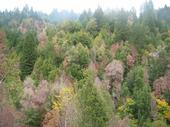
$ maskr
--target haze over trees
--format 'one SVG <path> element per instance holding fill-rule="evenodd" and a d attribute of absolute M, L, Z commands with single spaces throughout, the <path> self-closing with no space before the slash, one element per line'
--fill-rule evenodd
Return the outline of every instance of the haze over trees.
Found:
<path fill-rule="evenodd" d="M 134 8 L 129 11 L 123 9 L 106 11 L 99 7 L 93 12 L 90 9 L 79 14 L 66 11 L 60 12 L 55 9 L 52 13 L 48 15 L 44 13 L 35 11 L 26 5 L 23 10 L 15 9 L 11 11 L 1 11 L 0 14 L 0 127 L 24 126 L 33 127 L 170 127 L 170 8 L 166 4 L 163 8 L 155 9 L 153 1 L 149 0 L 144 3 L 142 10 L 138 17 Z"/>

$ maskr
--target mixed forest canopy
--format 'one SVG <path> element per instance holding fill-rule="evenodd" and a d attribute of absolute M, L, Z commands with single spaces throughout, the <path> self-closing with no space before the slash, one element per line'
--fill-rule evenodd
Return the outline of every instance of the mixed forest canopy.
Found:
<path fill-rule="evenodd" d="M 134 8 L 129 11 L 123 9 L 117 10 L 110 10 L 104 11 L 100 6 L 93 12 L 90 10 L 77 14 L 72 11 L 64 11 L 60 12 L 55 9 L 49 15 L 44 13 L 35 11 L 26 5 L 21 11 L 17 8 L 11 11 L 0 11 L 0 127 L 26 126 L 27 127 L 170 127 L 170 8 L 166 4 L 163 8 L 155 9 L 153 2 L 150 0 L 144 3 L 141 11 L 138 17 Z"/>

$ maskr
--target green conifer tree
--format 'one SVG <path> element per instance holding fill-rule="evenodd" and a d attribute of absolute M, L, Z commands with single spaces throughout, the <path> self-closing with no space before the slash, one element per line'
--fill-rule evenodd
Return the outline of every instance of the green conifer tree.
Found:
<path fill-rule="evenodd" d="M 20 73 L 21 80 L 24 80 L 26 76 L 30 75 L 33 69 L 37 56 L 36 45 L 37 47 L 38 40 L 37 40 L 35 32 L 31 31 L 29 32 L 27 32 L 25 36 L 22 48 L 22 51 L 20 60 L 20 64 L 21 74 Z"/>

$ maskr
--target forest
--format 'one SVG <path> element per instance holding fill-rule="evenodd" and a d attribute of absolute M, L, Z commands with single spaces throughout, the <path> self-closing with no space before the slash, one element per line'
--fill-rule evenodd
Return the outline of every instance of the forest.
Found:
<path fill-rule="evenodd" d="M 89 9 L 79 14 L 69 11 L 58 12 L 56 8 L 51 14 L 46 14 L 42 12 L 34 10 L 26 5 L 21 11 L 17 8 L 11 11 L 0 11 L 0 127 L 170 127 L 170 7 L 166 6 L 155 10 L 153 1 L 149 0 L 144 3 L 139 16 L 134 7 L 129 11 L 124 9 L 108 10 L 104 10 L 99 6 L 94 12 Z"/>

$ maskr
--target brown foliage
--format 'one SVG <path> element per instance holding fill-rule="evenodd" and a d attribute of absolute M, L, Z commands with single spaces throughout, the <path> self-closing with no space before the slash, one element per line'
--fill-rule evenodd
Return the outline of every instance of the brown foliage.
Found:
<path fill-rule="evenodd" d="M 2 110 L 0 112 L 0 127 L 13 127 L 15 122 L 15 119 L 13 115 L 10 110 L 11 109 L 6 108 L 2 108 Z"/>
<path fill-rule="evenodd" d="M 4 32 L 0 31 L 0 80 L 2 78 L 5 72 L 5 70 L 3 66 L 2 66 L 5 60 L 5 42 L 4 44 L 5 40 L 6 37 Z"/>
<path fill-rule="evenodd" d="M 63 73 L 62 75 L 58 77 L 59 78 L 55 80 L 57 81 L 54 82 L 53 88 L 52 86 L 52 91 L 58 92 L 63 88 L 68 86 L 72 86 L 73 82 L 69 76 L 67 76 Z"/>
<path fill-rule="evenodd" d="M 114 60 L 106 66 L 105 71 L 107 78 L 108 76 L 109 82 L 108 86 L 109 90 L 109 91 L 112 95 L 113 89 L 115 94 L 114 99 L 115 105 L 117 104 L 117 100 L 118 100 L 120 96 L 121 86 L 121 82 L 123 81 L 124 67 L 122 62 L 118 60 Z"/>
<path fill-rule="evenodd" d="M 46 33 L 44 32 L 42 32 L 38 34 L 38 40 L 40 43 L 41 44 L 45 44 L 46 43 L 48 39 Z"/>
<path fill-rule="evenodd" d="M 58 102 L 54 102 L 61 105 L 54 105 L 52 110 L 46 114 L 42 123 L 43 127 L 78 127 L 78 120 L 79 116 L 78 115 L 80 114 L 77 109 L 77 103 L 73 93 L 70 93 L 72 91 L 70 88 L 67 88 L 63 89 L 58 97 L 60 97 L 61 100 Z M 71 91 L 67 91 L 70 90 L 71 90 Z"/>
<path fill-rule="evenodd" d="M 131 55 L 129 54 L 127 57 L 127 65 L 130 67 L 134 66 L 135 60 L 135 58 Z"/>
<path fill-rule="evenodd" d="M 114 117 L 110 120 L 109 125 L 109 127 L 129 127 L 129 122 L 128 118 L 121 119 L 116 117 Z"/>
<path fill-rule="evenodd" d="M 35 85 L 34 87 L 33 80 L 31 78 L 27 78 L 24 82 L 24 94 L 22 102 L 23 107 L 26 108 L 39 108 L 43 106 L 47 100 L 48 94 L 49 96 L 49 91 L 50 91 L 48 86 L 48 82 L 46 80 L 42 80 L 36 89 Z"/>
<path fill-rule="evenodd" d="M 80 113 L 77 108 L 76 101 L 73 99 L 68 102 L 70 103 L 67 103 L 64 107 L 64 108 L 61 112 L 60 123 L 60 127 L 79 127 L 78 124 L 78 120 L 80 117 Z"/>
<path fill-rule="evenodd" d="M 112 57 L 114 58 L 116 54 L 117 51 L 123 46 L 121 42 L 121 45 L 120 43 L 117 43 L 113 44 L 111 49 L 112 53 Z"/>
<path fill-rule="evenodd" d="M 29 30 L 31 29 L 29 28 L 36 28 L 34 29 L 38 32 L 36 33 L 40 33 L 44 30 L 45 26 L 45 23 L 42 21 L 36 20 L 32 18 L 27 18 L 23 20 L 19 27 L 19 29 L 21 33 L 25 33 Z"/>
<path fill-rule="evenodd" d="M 130 47 L 131 52 L 130 50 L 130 54 L 127 55 L 127 64 L 130 68 L 133 67 L 136 61 L 137 57 L 137 52 L 136 48 L 132 45 Z"/>
<path fill-rule="evenodd" d="M 106 75 L 108 77 L 114 80 L 115 81 L 122 82 L 123 80 L 123 76 L 124 70 L 123 63 L 121 61 L 117 60 L 113 60 L 112 62 L 107 65 L 105 69 Z"/>
<path fill-rule="evenodd" d="M 27 127 L 23 125 L 20 124 L 22 123 L 18 123 L 17 120 L 21 120 L 19 119 L 23 118 L 23 114 L 21 112 L 17 111 L 16 110 L 16 109 L 8 104 L 6 94 L 6 90 L 2 87 L 4 86 L 0 86 L 0 127 Z"/>
<path fill-rule="evenodd" d="M 160 79 L 155 80 L 153 84 L 154 92 L 156 97 L 161 98 L 163 93 L 167 90 L 170 90 L 170 70 L 167 70 L 164 76 L 159 78 Z"/>
<path fill-rule="evenodd" d="M 46 114 L 42 123 L 42 127 L 60 127 L 59 124 L 60 119 L 59 121 L 60 116 L 59 111 L 59 110 L 54 109 L 52 110 Z"/>

